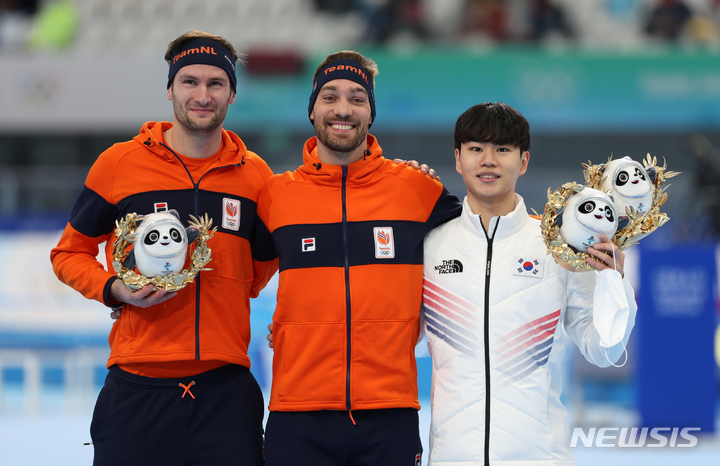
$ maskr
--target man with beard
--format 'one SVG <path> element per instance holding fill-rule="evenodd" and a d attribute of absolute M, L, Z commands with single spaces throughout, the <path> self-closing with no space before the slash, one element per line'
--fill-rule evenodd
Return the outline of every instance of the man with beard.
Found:
<path fill-rule="evenodd" d="M 410 167 L 385 159 L 377 139 L 367 132 L 375 117 L 374 82 L 378 66 L 371 60 L 351 50 L 330 54 L 316 70 L 308 112 L 317 134 L 304 145 L 304 163 L 295 171 L 272 177 L 262 189 L 258 201 L 258 214 L 272 235 L 280 263 L 279 286 L 272 330 L 274 347 L 273 378 L 265 445 L 266 465 L 332 465 L 413 466 L 420 463 L 422 450 L 419 434 L 417 375 L 414 351 L 420 332 L 419 314 L 422 296 L 423 238 L 434 227 L 460 214 L 460 203 L 439 182 Z"/>
<path fill-rule="evenodd" d="M 173 122 L 147 122 L 135 138 L 107 149 L 93 165 L 58 246 L 50 253 L 54 270 L 60 280 L 88 297 L 111 307 L 117 319 L 110 334 L 109 373 L 94 412 L 91 429 L 96 465 L 208 464 L 262 465 L 262 427 L 264 404 L 261 390 L 250 372 L 247 351 L 250 338 L 249 297 L 255 297 L 278 267 L 272 253 L 262 256 L 263 227 L 255 220 L 258 190 L 272 174 L 266 163 L 247 148 L 238 136 L 222 127 L 228 106 L 235 101 L 237 79 L 234 68 L 240 54 L 223 37 L 192 30 L 170 43 L 165 57 L 169 65 L 167 95 L 174 107 Z M 211 270 L 203 270 L 190 285 L 177 292 L 153 291 L 153 284 L 132 293 L 111 270 L 115 223 L 129 213 L 146 214 L 176 210 L 183 221 L 208 214 L 218 229 L 207 245 L 212 251 Z M 102 242 L 108 259 L 106 268 L 95 259 Z"/>

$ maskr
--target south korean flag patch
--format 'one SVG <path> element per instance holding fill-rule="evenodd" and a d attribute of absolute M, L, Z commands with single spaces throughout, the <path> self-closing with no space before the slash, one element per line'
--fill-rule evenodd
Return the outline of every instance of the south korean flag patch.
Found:
<path fill-rule="evenodd" d="M 515 256 L 512 266 L 512 274 L 515 275 L 525 276 L 538 278 L 542 278 L 543 274 L 543 270 L 544 258 L 539 259 L 535 258 Z"/>

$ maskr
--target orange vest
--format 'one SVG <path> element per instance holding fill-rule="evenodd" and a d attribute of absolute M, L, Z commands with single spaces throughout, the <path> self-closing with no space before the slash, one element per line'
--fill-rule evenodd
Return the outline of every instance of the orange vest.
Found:
<path fill-rule="evenodd" d="M 173 361 L 218 361 L 251 367 L 247 352 L 250 339 L 249 298 L 255 297 L 278 267 L 271 249 L 269 255 L 262 251 L 263 226 L 256 220 L 256 203 L 259 190 L 272 173 L 264 160 L 246 149 L 241 139 L 231 132 L 223 131 L 223 147 L 218 158 L 199 179 L 194 179 L 179 158 L 163 142 L 163 131 L 172 127 L 169 122 L 147 123 L 133 140 L 115 145 L 101 154 L 90 170 L 85 185 L 57 247 L 51 253 L 52 265 L 58 278 L 87 297 L 111 305 L 110 286 L 116 278 L 112 266 L 115 221 L 132 212 L 146 214 L 165 209 L 176 209 L 185 224 L 191 215 L 208 215 L 219 229 L 207 243 L 213 254 L 208 270 L 200 272 L 196 279 L 170 300 L 149 308 L 137 308 L 125 303 L 121 316 L 114 324 L 109 337 L 111 352 L 107 367 L 115 364 L 158 363 Z M 239 212 L 226 219 L 227 200 L 238 201 L 229 207 L 239 206 Z M 95 259 L 103 242 L 107 259 L 105 266 Z"/>
<path fill-rule="evenodd" d="M 261 190 L 258 202 L 258 214 L 272 235 L 280 262 L 279 288 L 273 322 L 274 356 L 270 411 L 342 410 L 410 407 L 418 409 L 417 372 L 414 353 L 419 333 L 419 314 L 422 296 L 423 239 L 428 230 L 460 214 L 460 202 L 436 181 L 407 166 L 396 164 L 382 157 L 382 150 L 373 136 L 368 135 L 369 156 L 346 167 L 321 164 L 317 157 L 317 138 L 308 140 L 304 148 L 304 164 L 295 171 L 272 177 Z"/>

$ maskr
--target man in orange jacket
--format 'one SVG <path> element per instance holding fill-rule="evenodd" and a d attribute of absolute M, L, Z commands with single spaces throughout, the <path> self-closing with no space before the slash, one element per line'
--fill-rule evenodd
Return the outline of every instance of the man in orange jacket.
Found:
<path fill-rule="evenodd" d="M 273 173 L 264 161 L 246 148 L 240 137 L 222 127 L 228 106 L 234 102 L 236 91 L 235 65 L 240 55 L 223 37 L 192 30 L 170 43 L 165 57 L 169 65 L 167 96 L 174 108 L 174 122 L 147 122 L 134 139 L 115 145 L 101 154 L 91 169 L 58 245 L 50 255 L 57 278 L 90 298 L 121 311 L 110 333 L 109 373 L 96 405 L 91 427 L 96 465 L 209 464 L 262 465 L 262 423 L 264 410 L 261 390 L 250 372 L 247 351 L 250 339 L 249 298 L 255 297 L 278 267 L 272 251 L 263 254 L 263 237 L 273 244 L 255 213 L 259 188 Z M 151 285 L 132 293 L 111 270 L 115 222 L 130 213 L 147 214 L 171 209 L 177 210 L 182 220 L 207 214 L 219 229 L 207 243 L 212 252 L 211 270 L 202 271 L 191 284 L 177 292 L 153 291 Z M 105 267 L 95 259 L 103 242 L 108 262 Z"/>
<path fill-rule="evenodd" d="M 258 214 L 272 235 L 280 263 L 279 286 L 272 330 L 274 347 L 273 378 L 265 447 L 267 465 L 329 465 L 419 466 L 422 452 L 419 436 L 417 374 L 414 351 L 420 331 L 419 317 L 422 295 L 423 239 L 427 231 L 460 214 L 460 203 L 439 182 L 410 167 L 385 159 L 377 139 L 367 132 L 375 118 L 374 79 L 378 69 L 373 61 L 351 50 L 331 54 L 316 70 L 308 114 L 317 134 L 304 147 L 303 164 L 295 171 L 272 177 L 262 189 L 258 199 Z"/>

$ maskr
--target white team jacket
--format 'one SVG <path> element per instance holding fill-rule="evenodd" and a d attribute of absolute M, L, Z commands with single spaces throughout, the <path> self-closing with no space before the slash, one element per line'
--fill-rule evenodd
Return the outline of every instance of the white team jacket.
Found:
<path fill-rule="evenodd" d="M 431 401 L 432 409 L 429 466 L 512 465 L 550 466 L 575 464 L 571 449 L 566 410 L 561 403 L 561 366 L 566 332 L 589 362 L 604 367 L 618 360 L 624 351 L 621 343 L 607 350 L 607 358 L 592 323 L 592 300 L 596 272 L 569 272 L 559 266 L 547 252 L 540 233 L 539 221 L 528 216 L 523 199 L 518 194 L 516 209 L 507 216 L 491 218 L 487 237 L 478 215 L 473 214 L 465 198 L 462 216 L 434 229 L 424 240 L 424 294 L 425 328 L 433 364 Z M 631 309 L 623 344 L 626 344 L 634 324 L 637 309 L 631 284 L 624 278 L 624 286 Z"/>

